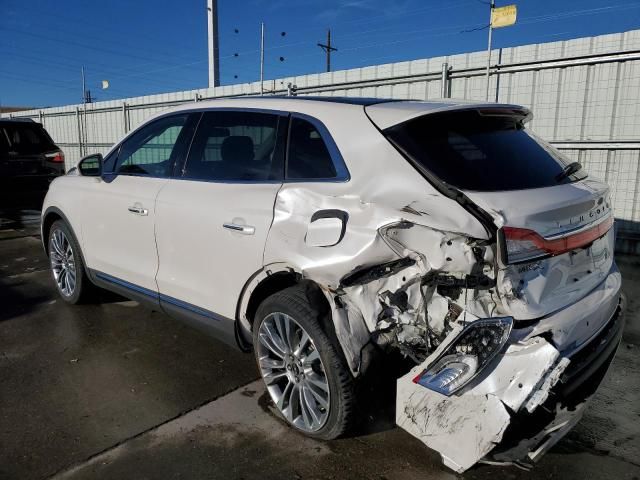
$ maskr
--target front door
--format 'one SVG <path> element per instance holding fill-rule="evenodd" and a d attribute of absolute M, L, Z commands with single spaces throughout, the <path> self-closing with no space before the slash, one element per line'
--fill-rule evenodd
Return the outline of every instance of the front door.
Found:
<path fill-rule="evenodd" d="M 155 240 L 156 200 L 159 192 L 166 184 L 173 171 L 173 165 L 184 154 L 191 138 L 189 125 L 195 121 L 187 113 L 160 118 L 143 127 L 125 140 L 117 152 L 105 161 L 105 171 L 102 179 L 96 179 L 84 196 L 83 234 L 85 259 L 88 265 L 101 280 L 118 283 L 122 286 L 135 289 L 140 293 L 158 294 L 155 278 L 158 267 L 158 259 Z"/>

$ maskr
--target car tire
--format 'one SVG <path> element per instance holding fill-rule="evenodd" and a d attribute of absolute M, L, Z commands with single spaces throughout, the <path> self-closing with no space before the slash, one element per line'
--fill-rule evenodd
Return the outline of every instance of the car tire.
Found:
<path fill-rule="evenodd" d="M 47 246 L 52 276 L 58 292 L 64 301 L 71 304 L 78 304 L 87 301 L 93 292 L 91 281 L 87 276 L 81 251 L 75 236 L 68 225 L 62 220 L 57 220 L 51 226 L 48 236 Z"/>
<path fill-rule="evenodd" d="M 253 330 L 254 350 L 259 370 L 278 413 L 290 425 L 308 436 L 325 440 L 337 438 L 347 432 L 352 425 L 355 409 L 354 380 L 337 346 L 322 328 L 326 314 L 309 299 L 304 285 L 297 285 L 272 295 L 263 301 L 257 310 Z"/>

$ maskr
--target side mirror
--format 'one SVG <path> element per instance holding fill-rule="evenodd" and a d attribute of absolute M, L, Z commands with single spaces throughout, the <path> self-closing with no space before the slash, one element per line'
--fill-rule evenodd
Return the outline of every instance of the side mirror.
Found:
<path fill-rule="evenodd" d="M 78 170 L 82 176 L 96 177 L 101 176 L 102 172 L 102 168 L 103 158 L 102 154 L 92 154 L 81 159 L 78 165 Z"/>

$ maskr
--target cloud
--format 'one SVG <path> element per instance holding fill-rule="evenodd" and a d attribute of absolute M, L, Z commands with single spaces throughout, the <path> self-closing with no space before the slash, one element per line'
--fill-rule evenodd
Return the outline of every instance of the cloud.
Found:
<path fill-rule="evenodd" d="M 348 1 L 329 2 L 331 1 L 323 2 L 326 7 L 316 15 L 316 20 L 332 20 L 353 12 L 374 12 L 382 16 L 393 15 L 405 11 L 407 7 L 413 0 L 396 1 L 386 3 L 381 0 L 346 0 Z"/>

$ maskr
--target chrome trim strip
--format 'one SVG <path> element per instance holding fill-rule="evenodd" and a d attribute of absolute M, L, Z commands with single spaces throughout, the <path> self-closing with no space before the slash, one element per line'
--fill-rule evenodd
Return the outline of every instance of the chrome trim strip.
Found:
<path fill-rule="evenodd" d="M 120 279 L 99 271 L 94 271 L 95 276 L 100 279 L 123 287 L 134 291 L 150 297 L 157 300 L 159 297 L 158 293 L 140 286 L 131 283 Z"/>
<path fill-rule="evenodd" d="M 99 271 L 93 271 L 96 277 L 107 282 L 112 283 L 152 298 L 161 302 L 165 302 L 175 306 L 192 312 L 205 317 L 218 321 L 225 319 L 226 318 L 215 313 L 192 304 L 180 300 L 170 296 L 153 291 L 118 278 Z"/>
<path fill-rule="evenodd" d="M 588 224 L 576 227 L 572 229 L 563 231 L 561 233 L 545 237 L 542 237 L 546 240 L 555 240 L 559 239 L 589 230 L 593 228 L 598 226 L 608 220 L 612 213 L 609 214 Z"/>
<path fill-rule="evenodd" d="M 160 301 L 168 303 L 175 306 L 192 312 L 197 314 L 220 322 L 223 318 L 215 313 L 188 303 L 160 293 Z"/>
<path fill-rule="evenodd" d="M 219 111 L 262 113 L 299 118 L 310 122 L 317 128 L 328 149 L 337 173 L 336 178 L 284 179 L 285 183 L 334 182 L 347 182 L 351 179 L 350 174 L 342 156 L 329 131 L 322 121 L 314 117 L 301 113 L 265 108 L 237 107 L 200 107 L 194 106 L 194 108 L 171 112 L 151 118 L 126 135 L 120 142 L 109 151 L 106 155 L 119 148 L 127 139 L 152 122 L 174 115 Z M 247 184 L 263 183 L 278 184 L 283 183 L 281 180 L 245 180 L 241 181 L 231 180 L 203 180 L 174 175 L 166 176 L 159 176 L 106 172 L 102 172 L 106 175 L 119 176 L 119 175 L 138 176 L 148 178 L 162 178 L 174 180 L 182 180 L 212 183 Z"/>

